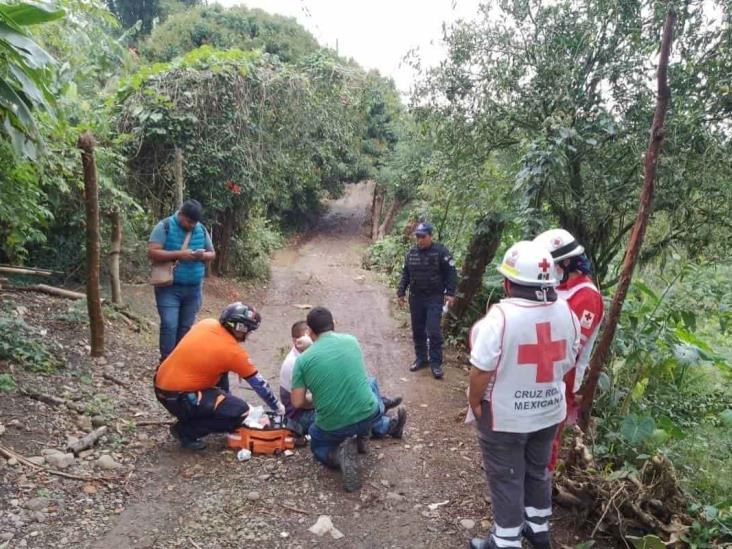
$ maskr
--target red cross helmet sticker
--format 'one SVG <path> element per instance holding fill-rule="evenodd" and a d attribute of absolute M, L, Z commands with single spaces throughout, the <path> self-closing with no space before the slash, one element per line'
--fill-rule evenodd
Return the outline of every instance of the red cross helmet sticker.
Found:
<path fill-rule="evenodd" d="M 552 245 L 556 247 L 560 247 L 562 243 L 561 239 L 557 238 L 554 238 L 552 241 Z"/>

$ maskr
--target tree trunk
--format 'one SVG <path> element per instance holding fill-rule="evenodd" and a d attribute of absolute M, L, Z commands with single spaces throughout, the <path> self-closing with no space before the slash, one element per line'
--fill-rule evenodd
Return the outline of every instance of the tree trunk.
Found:
<path fill-rule="evenodd" d="M 375 241 L 379 238 L 379 230 L 384 201 L 384 193 L 382 188 L 380 185 L 376 184 L 374 188 L 374 194 L 372 203 L 371 218 L 371 239 Z"/>
<path fill-rule="evenodd" d="M 180 208 L 183 202 L 184 189 L 183 168 L 183 158 L 181 149 L 177 147 L 175 149 L 174 169 L 175 179 L 176 203 L 176 208 Z"/>
<path fill-rule="evenodd" d="M 235 229 L 236 218 L 236 212 L 231 208 L 227 208 L 220 214 L 219 218 L 220 222 L 214 235 L 217 242 L 215 242 L 216 255 L 214 267 L 215 273 L 220 276 L 224 275 L 228 267 L 230 247 L 231 241 L 233 237 Z"/>
<path fill-rule="evenodd" d="M 667 70 L 672 41 L 672 33 L 676 15 L 671 9 L 666 16 L 663 32 L 657 76 L 658 95 L 650 135 L 649 144 L 644 163 L 644 181 L 640 196 L 640 205 L 627 248 L 618 285 L 607 318 L 604 330 L 592 357 L 587 381 L 582 391 L 583 403 L 579 425 L 584 430 L 588 428 L 598 379 L 609 357 L 611 345 L 643 241 L 651 209 L 654 192 L 657 162 L 664 136 L 664 123 L 667 107 L 671 94 L 667 81 Z"/>
<path fill-rule="evenodd" d="M 384 220 L 378 228 L 377 238 L 381 239 L 392 231 L 396 215 L 403 207 L 406 203 L 406 201 L 394 198 L 384 218 Z"/>
<path fill-rule="evenodd" d="M 115 207 L 110 211 L 111 227 L 112 234 L 111 237 L 111 248 L 109 256 L 110 263 L 109 267 L 110 273 L 110 281 L 112 297 L 112 303 L 118 305 L 122 305 L 122 295 L 119 268 L 122 245 L 122 217 L 119 209 Z"/>
<path fill-rule="evenodd" d="M 91 356 L 97 357 L 104 355 L 104 322 L 100 291 L 100 231 L 99 208 L 97 177 L 94 152 L 95 142 L 91 133 L 87 131 L 77 140 L 77 147 L 82 151 L 81 155 L 83 167 L 86 217 L 86 257 L 87 275 L 86 294 L 91 333 Z"/>
<path fill-rule="evenodd" d="M 446 328 L 453 332 L 460 321 L 468 310 L 469 306 L 480 289 L 486 267 L 493 258 L 500 242 L 503 231 L 506 223 L 500 214 L 491 213 L 476 222 L 474 234 L 467 251 L 461 272 L 455 300 L 445 320 Z"/>

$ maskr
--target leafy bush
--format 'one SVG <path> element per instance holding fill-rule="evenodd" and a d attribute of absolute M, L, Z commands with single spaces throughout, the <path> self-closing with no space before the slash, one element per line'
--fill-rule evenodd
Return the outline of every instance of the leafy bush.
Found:
<path fill-rule="evenodd" d="M 7 373 L 2 373 L 0 376 L 0 392 L 9 392 L 15 389 L 16 385 L 14 379 L 11 374 Z"/>
<path fill-rule="evenodd" d="M 0 311 L 0 361 L 6 361 L 12 364 L 16 364 L 32 372 L 51 372 L 61 365 L 56 355 L 43 341 L 44 333 L 34 330 L 21 319 L 10 316 Z"/>
<path fill-rule="evenodd" d="M 406 254 L 411 245 L 410 241 L 399 235 L 387 235 L 382 239 L 375 242 L 368 249 L 364 257 L 363 262 L 364 268 L 374 270 L 386 274 L 394 286 L 398 283 Z"/>
<path fill-rule="evenodd" d="M 232 263 L 238 267 L 234 275 L 244 278 L 258 280 L 268 279 L 270 272 L 270 253 L 283 245 L 282 235 L 262 216 L 258 215 L 249 218 L 247 224 L 235 239 L 232 250 L 234 257 Z"/>

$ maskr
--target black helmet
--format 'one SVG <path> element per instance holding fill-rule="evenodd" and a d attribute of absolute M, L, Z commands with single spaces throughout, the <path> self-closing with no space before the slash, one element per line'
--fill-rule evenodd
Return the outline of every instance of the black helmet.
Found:
<path fill-rule="evenodd" d="M 255 308 L 239 302 L 235 302 L 228 305 L 223 311 L 219 319 L 220 323 L 231 332 L 235 331 L 251 332 L 257 329 L 261 322 L 261 315 L 257 312 Z"/>

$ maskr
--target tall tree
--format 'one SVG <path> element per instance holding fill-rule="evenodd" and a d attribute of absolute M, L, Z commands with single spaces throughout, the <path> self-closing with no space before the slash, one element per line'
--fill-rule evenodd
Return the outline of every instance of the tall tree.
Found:
<path fill-rule="evenodd" d="M 671 9 L 667 14 L 663 29 L 657 73 L 657 101 L 650 132 L 650 139 L 644 161 L 644 183 L 641 191 L 639 208 L 626 252 L 619 281 L 604 328 L 591 362 L 587 381 L 583 389 L 583 398 L 581 425 L 585 430 L 588 426 L 599 376 L 609 356 L 611 346 L 636 263 L 639 257 L 651 211 L 655 188 L 657 168 L 665 133 L 664 124 L 671 94 L 668 82 L 668 66 L 673 37 L 673 29 L 676 18 L 675 12 Z"/>
<path fill-rule="evenodd" d="M 638 161 L 646 142 L 646 122 L 653 114 L 653 96 L 648 84 L 654 69 L 653 54 L 664 13 L 654 1 L 629 2 L 622 0 L 543 2 L 539 0 L 511 0 L 483 5 L 477 20 L 461 22 L 446 30 L 447 60 L 427 73 L 413 100 L 437 136 L 438 152 L 450 158 L 467 155 L 476 164 L 486 163 L 499 150 L 520 161 L 512 170 L 517 184 L 510 197 L 529 237 L 545 224 L 558 224 L 570 230 L 587 248 L 602 283 L 616 281 L 615 268 L 634 221 L 636 190 L 643 176 Z M 666 146 L 669 152 L 658 168 L 658 194 L 651 217 L 652 230 L 642 260 L 648 260 L 674 245 L 695 254 L 714 244 L 709 228 L 732 237 L 732 226 L 718 224 L 732 205 L 732 164 L 726 161 L 732 150 L 727 128 L 721 121 L 726 105 L 719 94 L 724 80 L 719 71 L 731 65 L 724 46 L 730 38 L 729 16 L 711 23 L 706 18 L 707 5 L 676 1 L 679 18 L 678 44 L 683 57 L 670 65 L 676 101 L 668 123 Z M 727 15 L 728 2 L 713 1 L 714 8 Z M 707 87 L 706 73 L 720 86 L 714 90 Z"/>

